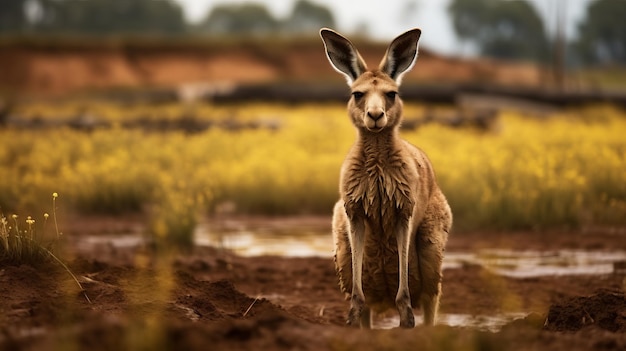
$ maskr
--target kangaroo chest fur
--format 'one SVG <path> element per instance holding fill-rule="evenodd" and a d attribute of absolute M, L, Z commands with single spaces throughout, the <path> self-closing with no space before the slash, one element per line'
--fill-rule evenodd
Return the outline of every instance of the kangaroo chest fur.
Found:
<path fill-rule="evenodd" d="M 414 195 L 415 191 L 414 187 L 418 184 L 419 175 L 415 164 L 407 163 L 407 157 L 402 155 L 405 150 L 391 142 L 384 142 L 363 144 L 359 142 L 344 163 L 344 171 L 342 175 L 342 195 L 348 216 L 363 217 L 368 225 L 382 238 L 390 236 L 394 229 L 396 221 L 403 218 L 407 219 L 411 216 L 415 203 Z"/>

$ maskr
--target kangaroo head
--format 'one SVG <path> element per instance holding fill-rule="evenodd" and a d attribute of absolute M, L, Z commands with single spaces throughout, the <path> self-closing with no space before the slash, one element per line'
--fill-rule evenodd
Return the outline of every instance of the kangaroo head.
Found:
<path fill-rule="evenodd" d="M 377 70 L 370 70 L 353 44 L 346 38 L 334 31 L 324 28 L 320 32 L 326 51 L 329 60 L 334 69 L 345 76 L 351 89 L 352 95 L 348 103 L 348 110 L 354 124 L 359 128 L 364 128 L 371 132 L 379 132 L 386 128 L 398 126 L 401 121 L 402 115 L 402 103 L 398 95 L 398 89 L 403 75 L 413 67 L 417 57 L 418 41 L 421 33 L 420 29 L 412 29 L 394 39 L 389 46 Z"/>

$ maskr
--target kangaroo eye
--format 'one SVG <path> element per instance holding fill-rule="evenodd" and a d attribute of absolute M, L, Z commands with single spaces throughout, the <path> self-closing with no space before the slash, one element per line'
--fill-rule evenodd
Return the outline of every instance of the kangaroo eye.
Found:
<path fill-rule="evenodd" d="M 398 93 L 394 91 L 390 91 L 385 94 L 388 98 L 394 100 Z"/>
<path fill-rule="evenodd" d="M 356 101 L 357 100 L 361 99 L 364 95 L 364 93 L 357 91 L 353 92 L 352 94 Z"/>

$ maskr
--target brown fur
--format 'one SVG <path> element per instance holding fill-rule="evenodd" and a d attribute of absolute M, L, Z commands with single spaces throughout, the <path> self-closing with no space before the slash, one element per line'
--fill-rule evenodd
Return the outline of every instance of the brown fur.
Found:
<path fill-rule="evenodd" d="M 348 104 L 348 112 L 357 130 L 357 139 L 343 163 L 340 179 L 340 199 L 335 206 L 333 220 L 333 236 L 335 244 L 335 262 L 341 289 L 352 299 L 347 324 L 370 327 L 371 308 L 377 311 L 396 307 L 400 314 L 400 326 L 414 327 L 413 307 L 423 306 L 425 324 L 434 324 L 441 290 L 443 253 L 452 221 L 451 211 L 443 194 L 437 185 L 433 168 L 425 153 L 397 136 L 402 117 L 402 102 L 396 94 L 402 74 L 411 68 L 417 54 L 417 41 L 420 34 L 419 30 L 410 31 L 396 38 L 390 46 L 378 70 L 369 70 L 354 47 L 349 41 L 333 31 L 323 29 L 321 33 L 331 65 L 348 78 L 353 94 Z M 354 279 L 356 269 L 361 271 L 360 279 Z"/>

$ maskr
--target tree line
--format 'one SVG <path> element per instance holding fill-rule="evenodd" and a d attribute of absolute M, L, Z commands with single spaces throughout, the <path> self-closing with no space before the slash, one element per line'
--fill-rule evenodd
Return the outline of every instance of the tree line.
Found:
<path fill-rule="evenodd" d="M 231 35 L 254 36 L 283 35 L 299 35 L 315 33 L 321 27 L 336 27 L 334 16 L 328 8 L 308 0 L 297 0 L 287 18 L 275 18 L 264 5 L 253 2 L 215 5 L 200 23 L 193 24 L 187 23 L 180 4 L 173 0 L 0 0 L 0 33 L 30 33 L 81 34 L 86 35 L 137 34 L 178 35 L 191 34 L 213 36 Z M 452 0 L 447 8 L 456 36 L 462 41 L 475 48 L 480 55 L 501 59 L 520 60 L 547 63 L 555 57 L 555 47 L 566 47 L 569 64 L 597 64 L 626 63 L 626 0 L 594 0 L 588 5 L 585 18 L 578 23 L 578 36 L 566 42 L 558 43 L 564 38 L 550 37 L 543 19 L 533 5 L 527 0 Z"/>
<path fill-rule="evenodd" d="M 191 24 L 186 22 L 182 8 L 178 2 L 171 0 L 0 0 L 0 33 L 40 33 L 102 35 L 111 34 L 147 34 L 170 35 L 195 34 L 218 35 L 254 35 L 259 36 L 278 33 L 296 35 L 318 30 L 322 26 L 335 27 L 335 22 L 331 10 L 307 0 L 297 0 L 290 15 L 286 19 L 275 18 L 264 5 L 255 3 L 229 4 L 216 5 L 199 24 Z"/>
<path fill-rule="evenodd" d="M 528 0 L 452 0 L 448 8 L 455 33 L 460 40 L 474 45 L 483 56 L 505 59 L 520 59 L 543 63 L 562 55 L 554 50 L 568 51 L 567 64 L 626 64 L 626 0 L 595 0 L 590 2 L 585 12 L 585 17 L 577 24 L 578 36 L 565 42 L 565 38 L 557 36 L 551 38 L 541 17 L 536 8 Z"/>

